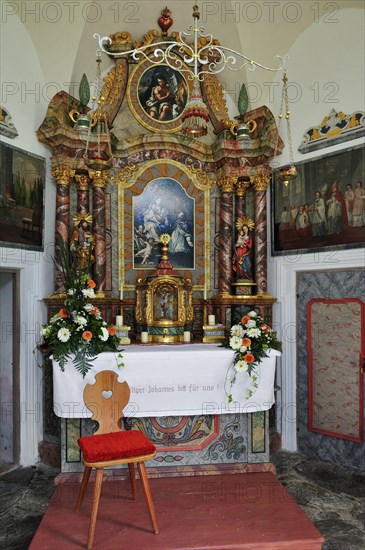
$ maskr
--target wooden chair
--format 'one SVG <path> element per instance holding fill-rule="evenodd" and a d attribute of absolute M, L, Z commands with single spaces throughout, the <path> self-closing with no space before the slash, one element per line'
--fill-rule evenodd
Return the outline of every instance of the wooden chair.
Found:
<path fill-rule="evenodd" d="M 121 431 L 120 422 L 124 416 L 122 411 L 130 400 L 130 389 L 127 382 L 118 383 L 118 374 L 112 371 L 102 371 L 95 376 L 96 383 L 86 385 L 83 396 L 85 404 L 93 414 L 92 418 L 98 422 L 99 426 L 95 435 L 82 437 L 77 440 L 82 452 L 85 467 L 76 509 L 79 511 L 83 500 L 92 468 L 96 469 L 95 481 L 87 546 L 88 550 L 92 548 L 99 502 L 103 478 L 103 468 L 128 464 L 133 500 L 137 498 L 137 492 L 134 463 L 137 463 L 138 470 L 152 523 L 154 533 L 159 534 L 149 482 L 146 471 L 145 461 L 154 458 L 156 454 L 156 448 L 143 433 L 137 430 Z"/>

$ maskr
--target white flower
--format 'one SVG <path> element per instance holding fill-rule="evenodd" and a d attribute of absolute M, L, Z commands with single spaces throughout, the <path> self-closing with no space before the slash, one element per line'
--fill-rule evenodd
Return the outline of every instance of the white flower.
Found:
<path fill-rule="evenodd" d="M 109 333 L 107 329 L 105 327 L 101 327 L 101 334 L 99 336 L 100 339 L 105 342 L 106 341 L 107 341 L 109 337 Z"/>
<path fill-rule="evenodd" d="M 243 325 L 234 325 L 233 327 L 232 325 L 231 331 L 230 331 L 232 336 L 236 336 L 240 338 L 244 337 L 245 331 L 242 326 Z"/>
<path fill-rule="evenodd" d="M 69 290 L 68 288 L 67 294 L 71 296 L 75 295 L 75 289 L 70 288 Z"/>
<path fill-rule="evenodd" d="M 40 335 L 47 338 L 49 335 L 50 331 L 50 327 L 48 326 L 44 327 L 43 327 L 40 333 Z"/>
<path fill-rule="evenodd" d="M 57 334 L 58 338 L 60 341 L 65 343 L 66 342 L 69 340 L 71 334 L 69 329 L 65 328 L 61 328 L 58 332 Z"/>
<path fill-rule="evenodd" d="M 239 351 L 242 353 L 246 352 L 247 351 L 247 347 L 245 346 L 241 346 Z"/>
<path fill-rule="evenodd" d="M 81 315 L 77 314 L 73 314 L 74 322 L 82 327 L 86 325 L 87 323 L 87 322 L 86 318 Z"/>
<path fill-rule="evenodd" d="M 241 345 L 241 338 L 240 338 L 237 336 L 232 336 L 230 339 L 230 347 L 235 351 L 240 349 Z"/>
<path fill-rule="evenodd" d="M 94 289 L 90 288 L 87 288 L 82 290 L 82 293 L 84 297 L 91 298 L 95 297 L 95 294 Z"/>
<path fill-rule="evenodd" d="M 94 309 L 94 306 L 90 303 L 86 303 L 84 306 L 85 311 L 89 312 Z"/>
<path fill-rule="evenodd" d="M 248 313 L 248 316 L 251 317 L 255 318 L 257 317 L 257 313 L 254 311 L 252 311 Z"/>
<path fill-rule="evenodd" d="M 261 330 L 257 328 L 249 328 L 247 331 L 247 335 L 251 338 L 259 337 L 261 334 Z"/>
<path fill-rule="evenodd" d="M 234 365 L 235 370 L 239 373 L 247 372 L 248 366 L 248 365 L 245 361 L 241 360 Z"/>
<path fill-rule="evenodd" d="M 246 324 L 247 328 L 252 328 L 256 327 L 256 321 L 254 320 L 249 320 Z"/>

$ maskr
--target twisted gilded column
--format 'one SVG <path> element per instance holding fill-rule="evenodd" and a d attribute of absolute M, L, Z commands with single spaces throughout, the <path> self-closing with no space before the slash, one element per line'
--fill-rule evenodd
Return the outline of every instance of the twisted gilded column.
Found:
<path fill-rule="evenodd" d="M 266 174 L 254 176 L 251 179 L 254 186 L 255 194 L 255 276 L 257 287 L 257 295 L 267 294 L 267 212 L 266 195 L 267 187 L 270 181 L 270 176 Z"/>
<path fill-rule="evenodd" d="M 105 217 L 105 190 L 109 177 L 109 170 L 101 171 L 90 170 L 89 174 L 93 187 L 93 225 L 94 251 L 95 261 L 93 265 L 93 278 L 96 284 L 96 291 L 98 296 L 105 296 L 106 276 L 106 240 Z"/>
<path fill-rule="evenodd" d="M 55 292 L 62 292 L 64 289 L 64 284 L 61 277 L 62 269 L 61 271 L 62 257 L 59 243 L 62 241 L 68 244 L 70 232 L 70 183 L 75 173 L 75 171 L 66 166 L 59 165 L 52 168 L 51 172 L 56 182 L 56 203 L 55 238 L 55 255 L 54 259 L 55 263 Z"/>
<path fill-rule="evenodd" d="M 222 195 L 220 213 L 220 238 L 219 243 L 220 251 L 219 274 L 219 282 L 218 280 L 219 292 L 222 295 L 231 295 L 231 287 L 233 275 L 232 257 L 233 243 L 233 235 L 234 231 L 233 224 L 233 197 L 234 187 L 238 177 L 224 176 L 217 181 L 218 185 L 221 189 Z"/>
<path fill-rule="evenodd" d="M 84 211 L 89 212 L 90 204 L 89 177 L 89 176 L 85 174 L 76 174 L 75 178 L 77 185 L 77 212 L 82 212 Z"/>

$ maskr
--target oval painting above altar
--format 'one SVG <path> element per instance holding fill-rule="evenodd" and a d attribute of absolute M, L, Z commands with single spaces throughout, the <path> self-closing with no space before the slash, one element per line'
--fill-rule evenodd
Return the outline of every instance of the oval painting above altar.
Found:
<path fill-rule="evenodd" d="M 127 92 L 128 102 L 131 110 L 135 118 L 144 126 L 150 130 L 157 132 L 172 132 L 179 131 L 182 126 L 181 116 L 183 112 L 189 97 L 189 89 L 191 84 L 187 82 L 182 72 L 165 64 L 161 64 L 153 67 L 147 58 L 139 63 L 129 79 Z"/>
<path fill-rule="evenodd" d="M 133 211 L 134 245 L 133 265 L 134 269 L 157 267 L 161 256 L 160 236 L 164 233 L 170 234 L 169 253 L 169 259 L 175 269 L 195 269 L 195 200 L 189 196 L 179 182 L 169 177 L 154 178 L 148 183 L 141 194 L 133 197 Z"/>

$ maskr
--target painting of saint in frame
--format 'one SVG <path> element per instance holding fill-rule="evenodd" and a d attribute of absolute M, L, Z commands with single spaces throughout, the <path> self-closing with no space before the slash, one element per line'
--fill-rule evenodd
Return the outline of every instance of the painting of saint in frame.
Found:
<path fill-rule="evenodd" d="M 169 259 L 175 269 L 195 269 L 195 201 L 186 192 L 179 182 L 169 177 L 155 178 L 149 182 L 141 194 L 133 197 L 133 208 L 134 246 L 133 269 L 152 269 L 158 266 L 161 255 L 160 238 L 162 234 L 169 234 L 171 238 L 169 245 Z"/>
<path fill-rule="evenodd" d="M 18 248 L 26 248 L 39 251 L 43 250 L 44 203 L 45 177 L 45 159 L 12 146 L 1 143 L 0 148 L 0 245 Z"/>
<path fill-rule="evenodd" d="M 188 87 L 185 79 L 180 72 L 165 65 L 160 65 L 157 67 L 149 67 L 142 75 L 138 84 L 138 99 L 142 108 L 149 118 L 160 123 L 170 122 L 179 118 L 184 110 L 188 97 Z"/>

